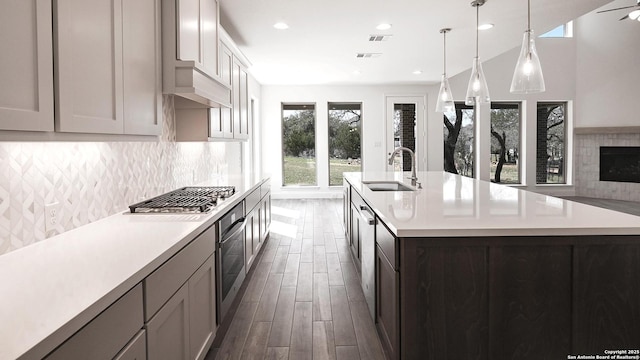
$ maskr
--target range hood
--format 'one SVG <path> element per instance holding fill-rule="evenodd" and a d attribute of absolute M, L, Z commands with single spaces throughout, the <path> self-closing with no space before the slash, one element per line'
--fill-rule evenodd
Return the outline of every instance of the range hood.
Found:
<path fill-rule="evenodd" d="M 232 105 L 231 84 L 225 83 L 219 73 L 219 33 L 220 29 L 218 17 L 219 9 L 217 0 L 214 7 L 202 7 L 194 9 L 187 6 L 186 2 L 172 1 L 162 1 L 162 43 L 163 93 L 175 95 L 175 102 L 176 108 L 215 108 L 225 107 L 229 109 Z"/>
<path fill-rule="evenodd" d="M 163 88 L 165 93 L 176 95 L 175 100 L 175 104 L 176 108 L 194 108 L 231 107 L 231 87 L 223 82 L 217 77 L 213 77 L 206 72 L 194 61 L 182 61 L 173 59 L 173 61 L 165 61 L 163 81 Z"/>

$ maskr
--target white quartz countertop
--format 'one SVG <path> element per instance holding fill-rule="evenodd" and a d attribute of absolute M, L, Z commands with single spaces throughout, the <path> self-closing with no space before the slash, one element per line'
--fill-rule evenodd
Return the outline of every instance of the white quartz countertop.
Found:
<path fill-rule="evenodd" d="M 640 217 L 522 190 L 512 187 L 492 183 L 443 172 L 419 172 L 417 175 L 424 188 L 413 191 L 371 191 L 362 181 L 398 181 L 410 186 L 409 173 L 393 172 L 367 172 L 363 173 L 345 173 L 344 177 L 372 208 L 378 216 L 397 237 L 513 236 L 588 235 L 640 235 Z"/>
<path fill-rule="evenodd" d="M 0 359 L 39 359 L 43 357 L 139 282 L 210 226 L 235 205 L 249 192 L 257 188 L 263 182 L 231 177 L 215 183 L 197 185 L 236 185 L 236 193 L 222 202 L 209 214 L 131 214 L 125 209 L 120 213 L 72 230 L 40 242 L 0 256 Z"/>

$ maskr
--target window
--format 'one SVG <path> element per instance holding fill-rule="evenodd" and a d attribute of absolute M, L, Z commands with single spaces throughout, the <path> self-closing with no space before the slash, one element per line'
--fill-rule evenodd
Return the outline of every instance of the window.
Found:
<path fill-rule="evenodd" d="M 317 185 L 315 133 L 315 104 L 282 104 L 282 137 L 283 159 L 283 186 L 298 185 Z"/>
<path fill-rule="evenodd" d="M 568 38 L 573 37 L 573 22 L 569 22 L 569 23 L 564 24 L 557 27 L 539 36 L 542 38 Z"/>
<path fill-rule="evenodd" d="M 521 112 L 519 103 L 491 103 L 491 157 L 490 172 L 492 181 L 497 183 L 512 184 L 520 184 L 519 154 L 520 150 L 520 124 Z"/>
<path fill-rule="evenodd" d="M 444 113 L 444 169 L 445 171 L 470 177 L 474 177 L 474 151 L 475 147 L 474 138 L 474 108 L 463 103 L 455 103 L 456 110 L 455 113 Z"/>
<path fill-rule="evenodd" d="M 362 166 L 361 153 L 361 103 L 328 103 L 329 165 L 329 186 L 342 185 L 343 172 L 348 172 L 361 171 Z"/>
<path fill-rule="evenodd" d="M 565 117 L 567 104 L 562 102 L 537 103 L 537 134 L 536 167 L 536 182 L 539 184 L 566 184 L 566 121 Z"/>

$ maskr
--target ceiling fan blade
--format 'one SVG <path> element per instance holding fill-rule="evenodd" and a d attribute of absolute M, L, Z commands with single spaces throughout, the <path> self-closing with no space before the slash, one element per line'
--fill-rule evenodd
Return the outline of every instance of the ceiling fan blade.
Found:
<path fill-rule="evenodd" d="M 619 8 L 609 9 L 596 12 L 598 13 L 603 13 L 607 12 L 620 10 L 625 9 L 633 8 L 637 6 L 638 5 L 634 5 L 632 6 L 621 7 Z"/>
<path fill-rule="evenodd" d="M 621 21 L 629 18 L 629 15 L 625 15 L 625 16 L 618 20 Z"/>

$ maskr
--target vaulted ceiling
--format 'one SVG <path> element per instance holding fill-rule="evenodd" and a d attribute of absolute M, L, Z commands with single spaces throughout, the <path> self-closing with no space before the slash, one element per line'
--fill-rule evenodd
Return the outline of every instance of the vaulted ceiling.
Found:
<path fill-rule="evenodd" d="M 251 72 L 261 84 L 422 84 L 437 83 L 442 73 L 443 59 L 443 40 L 439 30 L 444 27 L 453 29 L 447 36 L 447 69 L 450 76 L 469 69 L 475 52 L 475 36 L 476 12 L 468 0 L 220 0 L 221 24 L 252 63 Z M 480 9 L 480 23 L 493 23 L 494 28 L 480 32 L 480 58 L 484 61 L 520 45 L 527 20 L 527 0 L 488 0 Z M 537 35 L 541 34 L 606 4 L 610 0 L 531 0 L 532 27 Z M 388 41 L 370 42 L 369 36 L 378 34 L 392 35 Z M 356 53 L 380 53 L 379 57 L 363 59 L 356 58 Z M 278 22 L 286 22 L 290 27 L 286 30 L 277 30 L 272 26 Z M 375 29 L 379 23 L 391 23 L 393 28 L 383 31 Z M 615 4 L 629 5 L 633 5 L 633 0 L 616 0 Z M 414 74 L 417 69 L 423 73 Z"/>

